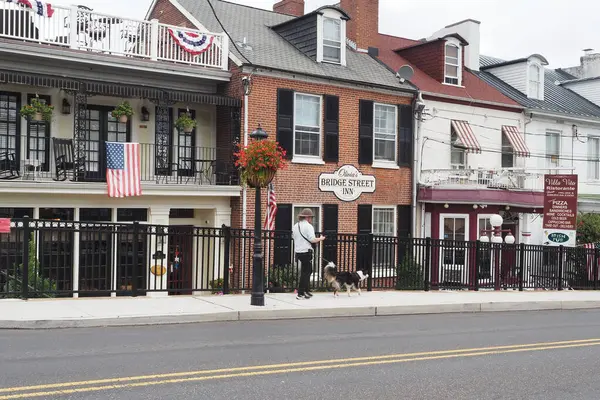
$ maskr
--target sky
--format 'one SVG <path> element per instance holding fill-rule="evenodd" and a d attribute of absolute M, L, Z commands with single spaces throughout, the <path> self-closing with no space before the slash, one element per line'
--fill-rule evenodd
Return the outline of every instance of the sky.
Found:
<path fill-rule="evenodd" d="M 449 24 L 469 18 L 481 21 L 481 53 L 504 59 L 512 59 L 524 57 L 537 53 L 546 57 L 552 68 L 577 66 L 585 48 L 593 48 L 600 53 L 600 1 L 584 0 L 385 0 L 379 0 L 379 29 L 381 33 L 417 39 L 428 37 L 433 33 Z M 143 19 L 152 0 L 83 0 L 79 3 L 103 13 L 133 18 Z M 232 2 L 270 10 L 276 0 L 232 0 Z M 339 0 L 306 0 L 306 13 L 323 5 L 337 3 Z M 70 5 L 73 1 L 65 0 L 54 0 L 53 4 Z"/>

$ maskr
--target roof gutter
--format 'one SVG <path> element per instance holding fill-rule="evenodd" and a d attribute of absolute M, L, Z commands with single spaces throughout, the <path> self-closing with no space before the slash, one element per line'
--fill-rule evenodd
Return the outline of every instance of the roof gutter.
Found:
<path fill-rule="evenodd" d="M 579 116 L 569 114 L 565 114 L 548 112 L 540 111 L 536 109 L 526 109 L 526 113 L 530 113 L 530 117 L 532 118 L 536 115 L 540 116 L 574 121 L 587 123 L 594 124 L 600 124 L 600 118 L 589 117 Z"/>
<path fill-rule="evenodd" d="M 259 64 L 252 64 L 253 67 L 257 68 L 261 68 L 265 70 L 275 71 L 282 72 L 290 74 L 294 74 L 298 76 L 303 76 L 317 78 L 337 82 L 353 84 L 354 85 L 359 84 L 363 86 L 367 86 L 373 88 L 384 89 L 399 92 L 408 93 L 414 96 L 418 92 L 418 88 L 400 88 L 396 87 L 370 83 L 361 82 L 347 79 L 331 78 L 324 77 L 320 75 L 303 73 L 282 69 L 258 65 Z M 247 63 L 242 64 L 242 68 L 250 66 L 251 65 Z M 245 73 L 247 71 L 241 70 Z"/>
<path fill-rule="evenodd" d="M 486 105 L 492 105 L 492 106 L 508 108 L 515 109 L 515 112 L 519 112 L 524 111 L 525 107 L 518 105 L 513 105 L 502 103 L 493 102 L 491 101 L 479 100 L 471 98 L 466 98 L 455 96 L 436 93 L 434 92 L 422 91 L 421 93 L 424 95 L 429 96 L 455 100 L 463 101 L 471 103 Z"/>

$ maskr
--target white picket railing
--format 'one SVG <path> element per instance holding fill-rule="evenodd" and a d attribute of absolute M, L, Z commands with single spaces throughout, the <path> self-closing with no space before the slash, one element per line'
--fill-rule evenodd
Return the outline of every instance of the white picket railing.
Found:
<path fill-rule="evenodd" d="M 475 188 L 484 189 L 482 188 L 513 190 L 519 190 L 544 191 L 544 174 L 550 174 L 571 173 L 572 169 L 536 169 L 514 168 L 492 169 L 479 168 L 481 169 L 446 169 L 424 170 L 421 173 L 419 182 L 421 186 L 436 187 L 452 187 Z"/>
<path fill-rule="evenodd" d="M 72 49 L 96 52 L 106 54 L 165 61 L 193 65 L 197 65 L 227 70 L 228 48 L 228 37 L 223 33 L 213 33 L 162 24 L 157 20 L 147 21 L 127 18 L 99 13 L 81 6 L 65 7 L 53 5 L 53 16 L 40 15 L 34 10 L 17 3 L 0 0 L 0 37 L 35 43 L 55 45 Z M 193 54 L 182 47 L 173 37 L 172 32 L 181 31 L 192 37 L 212 43 L 207 50 L 199 54 Z"/>

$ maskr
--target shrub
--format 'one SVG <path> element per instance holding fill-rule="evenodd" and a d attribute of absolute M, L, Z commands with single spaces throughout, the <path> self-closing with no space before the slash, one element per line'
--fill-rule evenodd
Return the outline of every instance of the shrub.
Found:
<path fill-rule="evenodd" d="M 424 286 L 424 275 L 423 266 L 415 261 L 414 258 L 407 256 L 397 268 L 397 275 L 396 290 L 423 290 Z"/>

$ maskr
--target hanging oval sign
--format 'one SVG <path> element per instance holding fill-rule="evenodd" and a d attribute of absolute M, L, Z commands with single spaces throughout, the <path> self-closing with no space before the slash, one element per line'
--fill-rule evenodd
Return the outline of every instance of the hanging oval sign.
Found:
<path fill-rule="evenodd" d="M 549 234 L 548 235 L 548 240 L 554 243 L 565 243 L 569 240 L 569 236 L 563 233 L 558 232 L 554 232 Z"/>
<path fill-rule="evenodd" d="M 163 276 L 167 271 L 166 267 L 165 267 L 161 265 L 153 265 L 151 268 L 151 273 L 156 276 Z"/>

